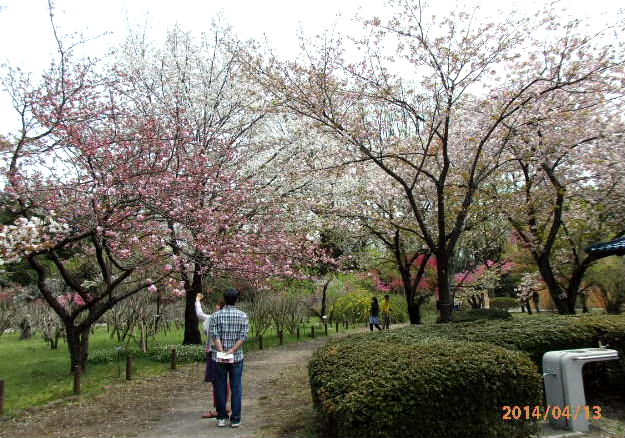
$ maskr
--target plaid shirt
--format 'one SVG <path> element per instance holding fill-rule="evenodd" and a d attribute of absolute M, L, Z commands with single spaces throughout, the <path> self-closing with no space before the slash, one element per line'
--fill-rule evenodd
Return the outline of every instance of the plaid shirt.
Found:
<path fill-rule="evenodd" d="M 233 347 L 238 340 L 242 340 L 247 341 L 249 329 L 248 317 L 245 313 L 233 306 L 227 305 L 221 310 L 213 314 L 210 321 L 209 331 L 213 338 L 220 338 L 224 352 Z M 242 347 L 234 353 L 234 361 L 239 362 L 243 360 L 243 354 Z M 216 360 L 216 355 L 213 355 L 213 360 Z"/>

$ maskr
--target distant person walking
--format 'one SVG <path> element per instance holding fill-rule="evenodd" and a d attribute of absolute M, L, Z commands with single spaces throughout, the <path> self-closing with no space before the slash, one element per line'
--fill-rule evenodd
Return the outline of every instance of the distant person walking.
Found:
<path fill-rule="evenodd" d="M 369 322 L 370 331 L 374 332 L 373 331 L 374 326 L 381 331 L 382 329 L 380 326 L 380 308 L 377 297 L 373 297 L 372 300 L 369 312 L 370 315 Z"/>
<path fill-rule="evenodd" d="M 201 301 L 203 298 L 203 294 L 197 294 L 195 304 L 196 314 L 199 320 L 203 321 L 205 330 L 208 338 L 206 348 L 206 359 L 207 361 L 204 381 L 212 384 L 212 391 L 213 407 L 215 410 L 217 406 L 216 387 L 216 363 L 213 359 L 213 356 L 216 352 L 209 329 L 210 329 L 210 320 L 215 313 L 211 314 L 204 313 L 201 305 Z M 202 415 L 202 418 L 216 418 L 218 413 L 214 410 L 209 410 L 208 412 Z M 220 310 L 224 307 L 224 301 L 222 297 L 215 307 L 216 312 Z"/>
<path fill-rule="evenodd" d="M 383 324 L 383 328 L 387 330 L 391 329 L 390 328 L 391 312 L 391 308 L 390 295 L 386 294 L 383 301 L 382 306 Z"/>
<path fill-rule="evenodd" d="M 227 392 L 227 386 L 229 381 L 231 389 L 231 403 L 232 413 L 230 417 L 230 426 L 235 428 L 241 425 L 242 381 L 244 358 L 242 347 L 248 338 L 249 326 L 247 314 L 234 307 L 240 293 L 234 289 L 229 289 L 224 294 L 225 307 L 211 318 L 209 329 L 217 352 L 212 358 L 216 363 L 217 414 L 217 427 L 223 427 L 227 425 L 228 415 L 226 410 Z"/>

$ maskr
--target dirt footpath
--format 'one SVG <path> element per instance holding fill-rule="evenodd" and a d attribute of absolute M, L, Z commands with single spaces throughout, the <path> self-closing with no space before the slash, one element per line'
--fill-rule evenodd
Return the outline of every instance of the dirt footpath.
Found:
<path fill-rule="evenodd" d="M 144 437 L 200 438 L 217 436 L 224 437 L 295 436 L 308 426 L 313 428 L 314 413 L 308 385 L 307 364 L 312 352 L 326 341 L 318 340 L 248 354 L 244 372 L 244 384 L 242 426 L 234 429 L 228 427 L 217 428 L 215 419 L 201 420 L 198 414 L 207 409 L 206 392 L 195 398 L 188 398 L 181 403 L 173 406 L 164 414 L 162 420 L 142 432 L 139 436 Z M 198 374 L 197 379 L 202 379 Z"/>
<path fill-rule="evenodd" d="M 209 409 L 210 385 L 203 382 L 204 364 L 190 364 L 155 378 L 133 381 L 108 387 L 102 394 L 94 397 L 73 397 L 29 410 L 20 418 L 0 423 L 0 437 L 166 437 L 179 438 L 287 436 L 291 437 L 315 434 L 316 423 L 308 384 L 307 363 L 313 352 L 326 341 L 327 337 L 246 354 L 243 401 L 242 426 L 236 429 L 216 427 L 216 419 L 200 419 L 201 414 Z"/>

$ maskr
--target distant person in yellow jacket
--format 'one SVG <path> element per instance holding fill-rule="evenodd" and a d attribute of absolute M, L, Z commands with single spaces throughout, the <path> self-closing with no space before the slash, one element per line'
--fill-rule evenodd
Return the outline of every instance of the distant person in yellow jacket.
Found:
<path fill-rule="evenodd" d="M 387 330 L 390 329 L 390 322 L 391 318 L 390 311 L 391 307 L 390 296 L 386 294 L 383 301 L 382 305 L 383 327 L 383 328 Z"/>

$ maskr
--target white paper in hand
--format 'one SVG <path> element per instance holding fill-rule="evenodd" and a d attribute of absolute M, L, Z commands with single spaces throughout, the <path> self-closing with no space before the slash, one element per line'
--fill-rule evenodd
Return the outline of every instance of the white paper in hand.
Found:
<path fill-rule="evenodd" d="M 217 362 L 222 363 L 234 363 L 234 355 L 231 353 L 229 354 L 225 352 L 217 352 Z"/>

